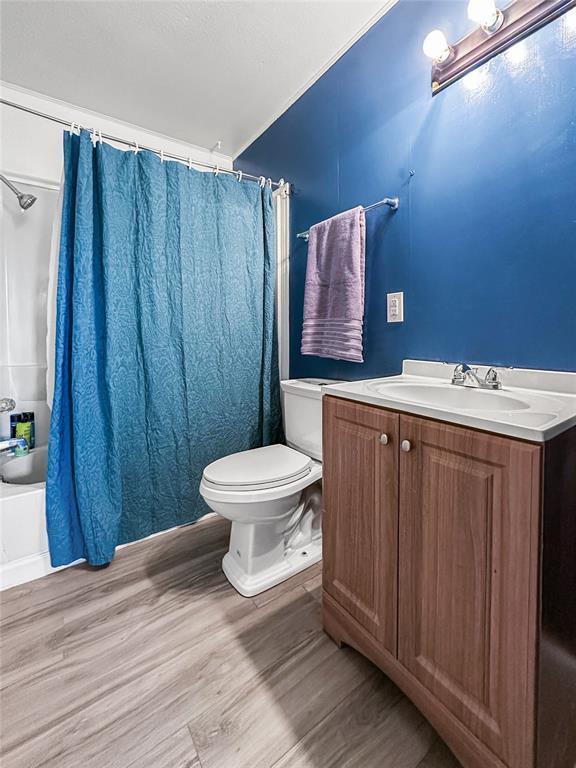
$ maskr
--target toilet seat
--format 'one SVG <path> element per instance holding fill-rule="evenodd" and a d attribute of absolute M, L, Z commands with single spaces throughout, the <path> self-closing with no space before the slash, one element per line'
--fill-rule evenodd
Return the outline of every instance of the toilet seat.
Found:
<path fill-rule="evenodd" d="M 217 491 L 242 493 L 277 488 L 288 485 L 306 477 L 310 474 L 314 463 L 310 457 L 284 445 L 277 444 L 233 454 L 222 458 L 212 463 L 205 468 L 203 476 L 203 485 Z"/>
<path fill-rule="evenodd" d="M 200 493 L 209 504 L 217 503 L 249 505 L 254 503 L 273 502 L 281 499 L 285 499 L 294 494 L 300 493 L 304 488 L 322 478 L 322 463 L 312 460 L 309 472 L 295 480 L 270 488 L 258 489 L 251 486 L 243 486 L 241 490 L 233 490 L 227 486 L 211 484 L 203 475 L 200 486 Z"/>

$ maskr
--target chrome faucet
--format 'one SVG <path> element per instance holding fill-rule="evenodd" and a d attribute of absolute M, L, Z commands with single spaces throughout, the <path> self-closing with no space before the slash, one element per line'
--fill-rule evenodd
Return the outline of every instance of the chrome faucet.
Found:
<path fill-rule="evenodd" d="M 27 439 L 21 438 L 0 437 L 0 452 L 9 451 L 18 447 L 24 449 L 28 447 Z"/>
<path fill-rule="evenodd" d="M 15 409 L 17 403 L 11 398 L 0 398 L 0 413 L 9 412 Z"/>
<path fill-rule="evenodd" d="M 495 368 L 490 367 L 483 379 L 478 376 L 477 372 L 477 368 L 472 368 L 465 363 L 460 363 L 455 367 L 452 378 L 451 383 L 455 385 L 476 388 L 495 390 L 501 389 L 502 385 L 499 379 L 498 374 Z"/>

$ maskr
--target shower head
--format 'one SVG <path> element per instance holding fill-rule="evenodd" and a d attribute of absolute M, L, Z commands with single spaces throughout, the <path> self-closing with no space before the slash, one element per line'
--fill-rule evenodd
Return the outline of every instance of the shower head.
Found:
<path fill-rule="evenodd" d="M 37 198 L 30 194 L 22 194 L 21 192 L 18 196 L 19 203 L 22 209 L 26 210 L 33 205 Z"/>
<path fill-rule="evenodd" d="M 11 190 L 15 194 L 18 199 L 20 206 L 23 210 L 27 210 L 33 205 L 37 198 L 33 195 L 23 193 L 8 180 L 4 175 L 0 174 L 0 180 L 4 182 Z"/>

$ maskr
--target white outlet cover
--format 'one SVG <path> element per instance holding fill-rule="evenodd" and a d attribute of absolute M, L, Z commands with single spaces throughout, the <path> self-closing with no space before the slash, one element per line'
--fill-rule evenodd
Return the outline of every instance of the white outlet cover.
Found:
<path fill-rule="evenodd" d="M 394 322 L 404 322 L 404 307 L 403 292 L 387 293 L 387 322 L 391 323 Z"/>

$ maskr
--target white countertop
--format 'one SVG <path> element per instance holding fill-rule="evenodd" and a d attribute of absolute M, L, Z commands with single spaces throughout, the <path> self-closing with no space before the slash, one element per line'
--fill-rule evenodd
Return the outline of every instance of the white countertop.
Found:
<path fill-rule="evenodd" d="M 452 385 L 451 380 L 456 363 L 445 363 L 405 360 L 402 375 L 322 386 L 322 393 L 382 407 L 535 442 L 544 442 L 576 425 L 576 373 L 512 368 L 501 369 L 496 366 L 503 388 L 496 391 Z M 479 366 L 478 375 L 482 378 L 490 366 Z"/>

